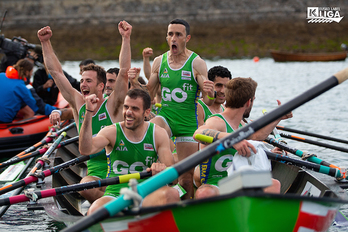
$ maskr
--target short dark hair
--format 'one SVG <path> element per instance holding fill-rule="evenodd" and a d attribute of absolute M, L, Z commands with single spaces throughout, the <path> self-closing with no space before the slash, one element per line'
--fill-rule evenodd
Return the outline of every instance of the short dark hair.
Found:
<path fill-rule="evenodd" d="M 226 107 L 233 108 L 239 108 L 243 107 L 246 102 L 250 99 L 253 100 L 256 90 L 257 86 L 257 82 L 250 78 L 244 78 L 239 77 L 229 80 L 225 89 L 226 101 Z"/>
<path fill-rule="evenodd" d="M 82 67 L 82 72 L 87 71 L 96 71 L 97 73 L 97 82 L 100 83 L 104 83 L 104 87 L 105 89 L 106 81 L 106 72 L 104 68 L 98 65 L 92 63 Z"/>
<path fill-rule="evenodd" d="M 130 97 L 131 99 L 135 99 L 139 97 L 142 98 L 143 102 L 143 107 L 144 111 L 150 108 L 151 106 L 151 98 L 149 94 L 144 90 L 140 89 L 132 89 L 128 91 L 126 95 Z"/>
<path fill-rule="evenodd" d="M 175 19 L 171 21 L 170 24 L 180 24 L 185 26 L 186 32 L 186 36 L 189 35 L 190 35 L 190 25 L 185 20 L 181 19 Z"/>
<path fill-rule="evenodd" d="M 108 73 L 112 74 L 115 73 L 117 77 L 119 73 L 119 68 L 111 68 L 107 70 L 107 74 Z"/>
<path fill-rule="evenodd" d="M 95 61 L 92 59 L 86 59 L 82 61 L 81 61 L 79 65 L 80 66 L 84 66 L 90 64 L 95 64 Z"/>
<path fill-rule="evenodd" d="M 208 74 L 208 78 L 210 81 L 214 81 L 216 77 L 219 77 L 232 79 L 232 76 L 230 71 L 226 68 L 222 66 L 215 66 L 210 69 L 209 68 Z"/>

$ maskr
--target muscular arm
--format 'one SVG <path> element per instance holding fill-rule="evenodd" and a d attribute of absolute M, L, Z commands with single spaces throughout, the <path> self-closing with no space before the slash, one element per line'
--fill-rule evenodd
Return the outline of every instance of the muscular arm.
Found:
<path fill-rule="evenodd" d="M 204 113 L 205 114 L 202 106 L 200 105 L 202 104 L 197 104 L 198 116 L 198 127 L 202 126 L 204 123 L 204 115 L 205 117 Z"/>
<path fill-rule="evenodd" d="M 156 57 L 153 63 L 151 71 L 151 75 L 149 80 L 146 86 L 140 85 L 140 83 L 134 78 L 130 79 L 132 87 L 133 88 L 141 88 L 147 91 L 151 97 L 152 101 L 153 100 L 159 87 L 159 81 L 158 76 L 160 65 L 161 60 L 161 56 L 157 57 Z"/>
<path fill-rule="evenodd" d="M 151 75 L 151 68 L 150 61 L 150 57 L 153 53 L 152 49 L 150 48 L 145 48 L 143 51 L 142 56 L 143 54 L 143 69 L 146 79 L 149 80 Z"/>
<path fill-rule="evenodd" d="M 92 129 L 91 125 L 93 113 L 91 112 L 86 111 L 86 112 L 83 124 L 82 124 L 79 136 L 79 150 L 82 156 L 83 155 L 89 155 L 94 154 L 100 151 L 110 143 L 106 135 L 112 131 L 112 127 L 113 125 L 103 128 L 96 136 L 92 138 Z"/>
<path fill-rule="evenodd" d="M 194 137 L 198 134 L 201 134 L 209 136 L 214 138 L 214 142 L 220 139 L 229 135 L 231 133 L 227 133 L 226 130 L 225 122 L 220 118 L 216 117 L 210 117 L 205 123 L 205 124 L 197 129 L 194 134 L 193 137 L 196 141 L 200 142 L 204 145 L 200 146 L 203 148 L 209 144 L 198 140 Z M 254 152 L 255 153 L 257 152 L 254 146 L 247 141 L 246 140 L 242 140 L 242 141 L 233 145 L 233 148 L 237 150 L 240 155 L 250 156 L 250 152 L 249 148 L 251 148 Z"/>
<path fill-rule="evenodd" d="M 156 148 L 157 152 L 160 162 L 164 164 L 168 167 L 173 165 L 174 164 L 174 160 L 170 149 L 170 145 L 169 138 L 166 131 L 162 128 L 158 126 L 156 126 L 155 130 L 155 134 Z"/>
<path fill-rule="evenodd" d="M 72 108 L 77 108 L 77 98 L 79 95 L 81 101 L 83 101 L 82 95 L 78 91 L 73 88 L 68 80 L 65 76 L 62 69 L 61 65 L 52 47 L 50 39 L 52 35 L 52 31 L 49 27 L 45 27 L 38 31 L 38 37 L 40 40 L 42 47 L 44 61 L 49 73 L 51 74 L 56 84 L 63 96 L 69 103 Z"/>
<path fill-rule="evenodd" d="M 193 65 L 194 70 L 196 79 L 199 86 L 202 91 L 203 101 L 205 104 L 209 106 L 213 104 L 215 101 L 207 97 L 209 94 L 210 98 L 214 98 L 214 84 L 213 82 L 208 80 L 207 73 L 207 67 L 205 61 L 199 57 L 194 60 Z"/>
<path fill-rule="evenodd" d="M 120 33 L 122 37 L 122 42 L 119 59 L 120 67 L 119 73 L 116 79 L 115 89 L 110 95 L 108 100 L 107 105 L 114 117 L 116 117 L 120 107 L 123 103 L 125 97 L 128 90 L 128 75 L 127 73 L 131 66 L 131 53 L 130 38 L 132 29 L 131 25 L 124 21 L 121 21 L 118 26 Z"/>

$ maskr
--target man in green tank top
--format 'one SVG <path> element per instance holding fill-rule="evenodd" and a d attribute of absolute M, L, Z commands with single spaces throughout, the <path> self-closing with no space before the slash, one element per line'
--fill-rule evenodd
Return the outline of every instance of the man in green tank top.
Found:
<path fill-rule="evenodd" d="M 226 100 L 225 111 L 219 114 L 211 116 L 205 123 L 205 124 L 197 129 L 194 135 L 199 134 L 207 135 L 213 137 L 215 141 L 228 135 L 242 126 L 241 123 L 242 119 L 251 111 L 255 97 L 257 83 L 250 78 L 234 78 L 228 82 L 225 90 Z M 254 146 L 246 140 L 243 140 L 225 151 L 202 163 L 201 168 L 201 179 L 202 185 L 197 190 L 195 196 L 196 199 L 210 197 L 220 194 L 217 185 L 219 180 L 227 176 L 227 169 L 233 164 L 233 157 L 237 150 L 240 155 L 248 157 L 250 156 L 250 148 L 256 154 L 257 152 Z M 265 188 L 266 192 L 280 193 L 280 182 L 274 179 L 272 186 Z M 201 147 L 205 147 L 204 142 Z"/>
<path fill-rule="evenodd" d="M 198 122 L 199 126 L 203 125 L 206 120 L 213 114 L 221 113 L 224 111 L 225 95 L 225 90 L 227 82 L 232 78 L 231 72 L 227 68 L 220 66 L 215 66 L 208 70 L 208 79 L 214 83 L 215 98 L 214 102 L 211 106 L 207 106 L 200 98 L 198 101 Z M 196 187 L 200 187 L 200 165 L 197 165 L 194 172 L 194 183 Z"/>
<path fill-rule="evenodd" d="M 56 84 L 63 96 L 68 102 L 73 111 L 73 115 L 76 125 L 80 125 L 84 119 L 87 110 L 85 106 L 84 98 L 94 93 L 100 99 L 94 111 L 89 113 L 94 114 L 93 127 L 93 133 L 95 134 L 102 128 L 113 123 L 123 121 L 122 110 L 124 98 L 128 89 L 128 77 L 127 72 L 130 67 L 131 59 L 130 39 L 132 26 L 125 21 L 121 21 L 118 25 L 118 30 L 122 37 L 122 42 L 119 60 L 120 65 L 120 69 L 116 83 L 115 91 L 111 93 L 107 100 L 102 98 L 106 82 L 106 73 L 104 69 L 98 65 L 90 64 L 84 67 L 80 83 L 81 92 L 76 91 L 67 80 L 63 73 L 61 65 L 52 47 L 50 40 L 52 36 L 52 32 L 49 26 L 43 28 L 38 31 L 38 37 L 42 46 L 45 63 Z M 81 182 L 87 182 L 106 177 L 107 164 L 105 156 L 101 155 L 99 157 L 89 161 L 88 166 L 88 176 L 84 177 Z M 91 202 L 97 199 L 103 195 L 105 188 L 98 188 L 80 192 L 84 197 Z M 97 159 L 105 159 L 102 161 L 98 162 Z"/>
<path fill-rule="evenodd" d="M 105 148 L 109 161 L 109 167 L 108 176 L 113 177 L 138 172 L 147 171 L 151 170 L 153 175 L 174 164 L 169 145 L 169 137 L 164 129 L 152 123 L 144 121 L 146 116 L 150 115 L 151 98 L 144 90 L 138 89 L 133 89 L 127 92 L 124 102 L 123 109 L 124 121 L 104 128 L 94 137 L 92 135 L 92 129 L 91 125 L 92 117 L 92 113 L 96 108 L 99 100 L 94 94 L 85 98 L 86 102 L 87 110 L 83 124 L 80 133 L 80 144 L 79 149 L 82 155 L 88 155 L 96 153 Z M 179 194 L 176 189 L 165 186 L 146 197 L 142 203 L 143 206 L 151 206 L 176 202 L 180 200 Z M 120 195 L 120 188 L 129 186 L 126 184 L 107 186 L 104 196 L 95 201 L 89 209 L 88 214 L 92 213 L 103 205 L 112 200 Z M 158 159 L 161 163 L 156 163 Z"/>
<path fill-rule="evenodd" d="M 198 103 L 198 122 L 199 126 L 203 125 L 204 123 L 212 114 L 221 113 L 225 110 L 223 105 L 225 102 L 225 90 L 227 82 L 231 79 L 232 79 L 232 76 L 230 72 L 227 68 L 220 66 L 215 66 L 208 70 L 208 79 L 214 83 L 214 87 L 215 97 L 214 101 L 212 105 L 208 106 L 201 100 L 203 99 L 199 99 Z"/>
<path fill-rule="evenodd" d="M 166 129 L 169 137 L 176 136 L 176 149 L 179 161 L 184 159 L 198 150 L 198 144 L 191 138 L 198 126 L 197 115 L 197 103 L 201 90 L 204 102 L 208 105 L 212 105 L 214 98 L 213 83 L 207 79 L 207 69 L 205 61 L 192 51 L 186 48 L 186 45 L 189 41 L 191 37 L 189 24 L 185 21 L 181 19 L 176 19 L 171 21 L 168 27 L 166 39 L 170 49 L 169 51 L 155 58 L 152 66 L 150 78 L 146 86 L 152 98 L 153 99 L 160 84 L 162 99 L 161 104 L 162 108 L 158 115 L 150 121 Z M 188 192 L 183 198 L 192 198 L 194 191 L 192 182 L 193 170 L 189 171 L 179 177 L 179 183 Z M 139 84 L 132 81 L 135 86 Z M 130 80 L 134 80 L 130 76 Z"/>

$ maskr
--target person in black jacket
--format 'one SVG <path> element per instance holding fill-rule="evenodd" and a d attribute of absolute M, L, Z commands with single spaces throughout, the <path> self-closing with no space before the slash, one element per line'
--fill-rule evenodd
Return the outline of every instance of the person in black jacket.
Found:
<path fill-rule="evenodd" d="M 52 105 L 56 103 L 59 91 L 51 75 L 47 72 L 45 67 L 44 67 L 37 69 L 34 75 L 33 86 L 39 96 L 43 99 L 45 103 Z M 80 82 L 78 81 L 74 78 L 64 71 L 63 72 L 66 77 L 74 88 L 80 91 Z"/>
<path fill-rule="evenodd" d="M 59 90 L 54 82 L 53 78 L 52 77 L 48 72 L 45 66 L 45 64 L 44 67 L 39 68 L 34 74 L 33 82 L 33 86 L 35 90 L 39 97 L 43 99 L 44 102 L 48 104 L 53 105 L 56 103 L 58 96 Z M 80 91 L 80 82 L 78 81 L 74 78 L 64 71 L 63 72 L 66 77 L 74 88 Z M 38 54 L 42 55 L 42 50 L 37 52 L 40 53 Z M 44 63 L 44 59 L 42 63 L 44 64 Z"/>

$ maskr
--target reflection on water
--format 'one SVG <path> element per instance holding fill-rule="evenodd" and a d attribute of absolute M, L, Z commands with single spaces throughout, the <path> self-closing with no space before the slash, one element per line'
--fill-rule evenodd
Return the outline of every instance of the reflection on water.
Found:
<path fill-rule="evenodd" d="M 277 99 L 284 103 L 333 75 L 338 71 L 344 69 L 347 65 L 346 61 L 338 62 L 319 62 L 303 63 L 299 62 L 289 63 L 276 63 L 271 59 L 267 58 L 255 63 L 252 59 L 244 60 L 221 60 L 207 61 L 207 65 L 208 69 L 216 65 L 221 65 L 227 67 L 231 72 L 234 77 L 251 77 L 258 82 L 258 86 L 256 94 L 256 100 L 250 118 L 255 120 L 262 115 L 262 110 L 265 109 L 269 112 L 277 107 Z M 340 85 L 293 111 L 294 118 L 281 122 L 280 125 L 287 127 L 311 132 L 324 135 L 348 140 L 348 133 L 346 120 L 348 117 L 348 94 L 345 93 L 348 86 L 348 82 Z M 26 204 L 22 204 L 15 206 L 11 206 L 7 213 L 0 219 L 1 231 L 56 231 L 62 229 L 62 224 L 53 221 L 40 211 L 32 212 L 26 211 Z M 311 153 L 317 154 L 319 158 L 342 167 L 348 167 L 348 154 L 295 141 L 287 140 L 289 146 Z M 64 62 L 63 69 L 74 77 L 79 79 L 79 62 Z M 106 68 L 118 67 L 118 61 L 104 61 L 96 63 Z M 313 138 L 313 140 L 348 148 L 348 145 L 341 144 Z M 131 67 L 142 67 L 142 61 L 133 61 Z M 332 226 L 329 231 L 346 231 L 346 228 L 340 228 Z M 348 215 L 348 206 L 344 205 L 341 210 L 345 215 Z"/>

